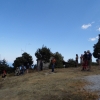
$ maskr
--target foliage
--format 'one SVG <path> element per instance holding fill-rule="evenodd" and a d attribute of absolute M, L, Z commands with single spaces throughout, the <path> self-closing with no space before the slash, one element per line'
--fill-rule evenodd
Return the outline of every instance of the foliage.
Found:
<path fill-rule="evenodd" d="M 34 70 L 38 69 L 37 68 L 37 64 L 34 65 Z"/>
<path fill-rule="evenodd" d="M 54 67 L 59 68 L 63 68 L 64 66 L 63 67 L 63 62 L 62 62 L 64 57 L 58 52 L 56 52 L 55 54 L 54 52 L 54 57 L 56 60 L 56 66 Z"/>
<path fill-rule="evenodd" d="M 63 56 L 58 52 L 57 52 L 53 54 L 54 58 L 56 59 L 55 68 L 63 68 L 64 67 L 63 64 Z M 50 69 L 52 65 L 52 61 L 49 66 Z"/>
<path fill-rule="evenodd" d="M 75 60 L 71 59 L 68 59 L 66 67 L 75 67 L 76 63 Z"/>
<path fill-rule="evenodd" d="M 14 61 L 13 65 L 16 70 L 16 67 L 18 67 L 24 64 L 24 58 L 22 57 L 17 57 Z"/>
<path fill-rule="evenodd" d="M 33 63 L 33 61 L 32 56 L 27 53 L 23 53 L 22 56 L 24 63 L 25 67 L 27 64 L 28 63 L 31 67 Z"/>
<path fill-rule="evenodd" d="M 7 72 L 7 73 L 11 73 L 15 70 L 13 68 L 8 65 L 6 60 L 4 59 L 0 61 L 0 75 L 3 71 L 4 70 L 8 71 Z"/>
<path fill-rule="evenodd" d="M 17 66 L 18 67 L 22 65 L 26 66 L 28 63 L 30 67 L 31 65 L 32 67 L 33 61 L 32 56 L 25 52 L 24 52 L 21 57 L 17 57 L 14 61 L 13 65 L 15 70 Z"/>
<path fill-rule="evenodd" d="M 100 33 L 99 35 L 98 41 L 96 44 L 95 43 L 93 47 L 94 49 L 93 55 L 95 59 L 96 57 L 97 59 L 98 53 L 100 53 Z"/>
<path fill-rule="evenodd" d="M 45 61 L 45 62 L 49 62 L 50 56 L 51 58 L 51 53 L 50 49 L 45 46 L 41 46 L 43 47 L 38 49 L 37 50 L 35 54 L 36 57 L 39 61 L 41 59 Z"/>

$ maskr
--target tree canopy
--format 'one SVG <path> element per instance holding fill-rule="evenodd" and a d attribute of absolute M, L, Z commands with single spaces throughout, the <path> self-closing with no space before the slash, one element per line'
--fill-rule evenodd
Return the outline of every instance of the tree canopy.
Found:
<path fill-rule="evenodd" d="M 43 47 L 38 49 L 37 50 L 35 54 L 36 58 L 39 60 L 43 60 L 45 62 L 50 62 L 50 57 L 54 57 L 56 60 L 56 66 L 55 67 L 59 68 L 63 67 L 63 58 L 64 58 L 59 52 L 53 53 L 50 51 L 50 49 L 45 46 L 41 46 Z M 52 63 L 51 62 L 49 67 L 50 68 Z"/>
<path fill-rule="evenodd" d="M 57 53 L 54 53 L 54 57 L 56 60 L 56 68 L 60 68 L 64 67 L 63 64 L 63 58 L 64 58 L 59 52 L 55 52 Z"/>
<path fill-rule="evenodd" d="M 25 52 L 24 52 L 21 57 L 18 57 L 15 59 L 13 64 L 14 68 L 18 67 L 22 65 L 26 66 L 28 63 L 30 67 L 33 63 L 33 61 L 32 56 Z"/>
<path fill-rule="evenodd" d="M 0 75 L 4 69 L 5 70 L 8 72 L 6 73 L 12 73 L 13 72 L 13 68 L 9 66 L 6 60 L 4 59 L 2 60 L 0 60 Z"/>
<path fill-rule="evenodd" d="M 54 52 L 56 53 L 52 53 L 52 56 L 56 59 L 55 68 L 63 68 L 64 67 L 63 64 L 64 66 L 63 62 L 64 62 L 63 58 L 65 58 L 58 52 Z M 49 66 L 50 69 L 52 65 L 52 61 Z"/>
<path fill-rule="evenodd" d="M 45 61 L 45 62 L 49 62 L 50 58 L 52 53 L 51 53 L 50 49 L 45 46 L 41 46 L 43 47 L 38 49 L 37 50 L 35 53 L 36 58 L 39 60 L 41 59 Z"/>
<path fill-rule="evenodd" d="M 93 55 L 95 59 L 96 57 L 97 59 L 98 53 L 100 53 L 100 34 L 98 35 L 99 39 L 98 37 L 98 41 L 96 44 L 95 43 L 93 47 L 94 49 Z"/>

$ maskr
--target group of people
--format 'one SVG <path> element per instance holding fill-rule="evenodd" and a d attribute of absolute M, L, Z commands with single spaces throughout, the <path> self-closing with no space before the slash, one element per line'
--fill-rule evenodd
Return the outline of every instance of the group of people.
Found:
<path fill-rule="evenodd" d="M 24 74 L 26 70 L 26 73 L 28 73 L 29 67 L 30 67 L 28 63 L 26 66 L 22 65 L 22 66 L 16 68 L 15 72 L 15 76 L 18 76 Z M 5 69 L 2 71 L 2 79 L 5 79 L 7 75 L 7 73 Z"/>
<path fill-rule="evenodd" d="M 83 54 L 81 54 L 80 59 L 80 63 L 82 67 L 82 71 L 85 70 L 89 71 L 90 70 L 91 70 L 92 57 L 92 53 L 88 50 L 83 52 L 85 53 Z M 99 70 L 100 68 L 100 53 L 98 53 L 97 58 L 97 60 L 96 60 L 99 65 Z M 76 59 L 75 57 L 76 61 L 76 68 L 78 65 L 78 54 L 76 54 Z"/>
<path fill-rule="evenodd" d="M 92 55 L 90 51 L 88 49 L 87 53 L 85 50 L 84 53 L 83 57 L 82 58 L 82 54 L 80 59 L 81 59 L 82 70 L 87 70 L 87 71 L 91 70 L 92 57 Z"/>
<path fill-rule="evenodd" d="M 82 71 L 85 70 L 90 71 L 91 69 L 92 57 L 92 55 L 90 51 L 88 50 L 89 51 L 84 51 L 84 54 L 81 54 L 80 61 L 82 67 Z M 76 66 L 78 66 L 78 54 L 76 54 Z"/>
<path fill-rule="evenodd" d="M 15 76 L 20 76 L 18 75 L 24 74 L 25 70 L 28 74 L 29 66 L 29 64 L 25 65 L 27 66 L 22 65 L 22 66 L 16 68 L 15 72 Z"/>
<path fill-rule="evenodd" d="M 81 54 L 80 59 L 80 63 L 82 67 L 81 71 L 88 70 L 86 71 L 90 71 L 91 70 L 92 56 L 91 52 L 88 50 L 89 51 L 84 51 L 84 54 Z M 27 64 L 26 67 L 23 65 L 19 67 L 17 67 L 15 71 L 15 75 L 17 76 L 21 74 L 24 74 L 25 71 L 25 69 L 28 74 L 29 64 Z M 53 73 L 54 71 L 55 66 L 56 60 L 53 56 L 53 59 L 51 61 L 51 67 Z M 100 53 L 98 53 L 98 57 L 97 61 L 99 65 L 99 70 L 100 68 Z M 77 53 L 76 55 L 76 59 L 75 57 L 76 61 L 76 68 L 78 65 L 78 60 L 79 58 Z M 7 73 L 5 72 L 7 71 L 3 70 L 2 78 L 5 78 Z M 42 59 L 40 62 L 41 70 L 43 70 L 43 64 Z"/>

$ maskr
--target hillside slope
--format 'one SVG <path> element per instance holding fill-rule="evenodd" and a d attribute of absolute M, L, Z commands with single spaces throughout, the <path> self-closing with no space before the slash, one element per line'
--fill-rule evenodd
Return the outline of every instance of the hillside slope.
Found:
<path fill-rule="evenodd" d="M 8 77 L 4 80 L 0 79 L 0 100 L 96 100 L 97 96 L 98 97 L 96 93 L 86 91 L 83 87 L 87 84 L 90 84 L 85 81 L 86 80 L 81 79 L 81 77 L 98 74 L 100 73 L 100 69 L 99 71 L 95 66 L 91 72 L 84 71 L 86 72 L 81 71 L 80 72 L 81 68 L 71 68 L 55 69 L 55 73 L 51 73 L 51 70 L 46 70 L 38 72 L 33 72 L 19 76 L 10 76 Z"/>

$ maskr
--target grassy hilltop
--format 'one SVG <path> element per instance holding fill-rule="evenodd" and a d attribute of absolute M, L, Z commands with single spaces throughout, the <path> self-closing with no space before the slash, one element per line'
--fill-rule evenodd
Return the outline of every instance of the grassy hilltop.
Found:
<path fill-rule="evenodd" d="M 77 68 L 69 68 L 55 69 L 55 73 L 51 73 L 51 69 L 38 72 L 34 71 L 33 72 L 31 71 L 30 73 L 19 76 L 9 76 L 4 80 L 0 79 L 0 100 L 96 100 L 97 96 L 96 92 L 90 92 L 84 89 L 84 86 L 88 84 L 90 84 L 80 78 L 91 75 L 99 74 L 100 72 L 97 67 L 92 67 L 92 68 L 91 72 L 85 71 L 79 71 L 82 69 L 79 67 Z"/>

